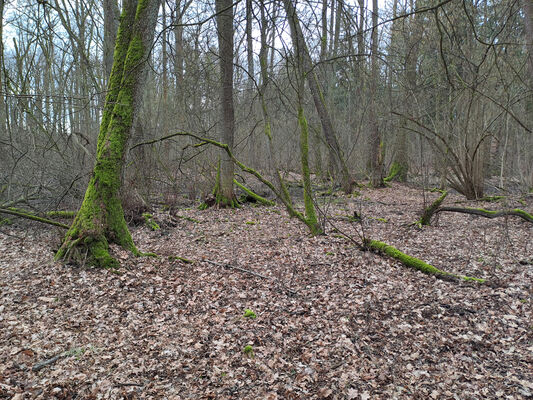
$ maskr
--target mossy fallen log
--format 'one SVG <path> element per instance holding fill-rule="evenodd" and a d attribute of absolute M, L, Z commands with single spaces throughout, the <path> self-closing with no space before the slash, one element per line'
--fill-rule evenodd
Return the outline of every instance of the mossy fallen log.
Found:
<path fill-rule="evenodd" d="M 473 281 L 481 283 L 485 283 L 484 279 L 458 275 L 443 271 L 417 258 L 407 255 L 396 248 L 385 243 L 375 240 L 365 240 L 365 244 L 366 248 L 372 251 L 384 254 L 394 259 L 399 261 L 406 266 L 420 271 L 426 274 L 435 276 L 442 279 L 451 278 L 456 278 L 467 281 Z"/>
<path fill-rule="evenodd" d="M 60 227 L 65 229 L 69 229 L 69 226 L 62 223 L 38 216 L 30 213 L 24 210 L 17 209 L 10 207 L 8 208 L 0 208 L 0 213 L 12 215 L 23 218 L 27 219 Z"/>
<path fill-rule="evenodd" d="M 268 206 L 274 206 L 275 204 L 274 202 L 267 199 L 255 193 L 236 180 L 234 178 L 234 183 L 249 197 L 253 199 L 258 203 Z"/>
<path fill-rule="evenodd" d="M 497 211 L 483 209 L 479 208 L 459 207 L 441 207 L 434 211 L 435 213 L 446 212 L 455 212 L 476 215 L 487 218 L 496 218 L 506 216 L 517 216 L 529 222 L 533 223 L 533 215 L 532 215 L 521 209 L 495 210 Z"/>

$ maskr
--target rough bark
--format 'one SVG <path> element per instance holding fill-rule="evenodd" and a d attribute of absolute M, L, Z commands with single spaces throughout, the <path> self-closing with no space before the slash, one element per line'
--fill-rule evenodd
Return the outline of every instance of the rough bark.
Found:
<path fill-rule="evenodd" d="M 343 189 L 347 194 L 352 191 L 354 182 L 351 177 L 346 164 L 336 136 L 334 130 L 332 121 L 328 110 L 326 104 L 322 88 L 315 71 L 312 62 L 305 40 L 295 8 L 291 0 L 284 0 L 284 4 L 289 23 L 295 54 L 302 67 L 304 76 L 309 86 L 313 99 L 314 104 L 320 119 L 325 139 L 331 156 L 336 162 L 336 173 L 340 174 L 340 181 Z"/>
<path fill-rule="evenodd" d="M 234 35 L 233 20 L 233 0 L 216 0 L 217 24 L 220 63 L 221 85 L 221 116 L 222 124 L 221 141 L 228 145 L 229 149 L 233 151 L 235 120 L 234 115 L 233 92 L 233 39 Z M 236 200 L 233 183 L 234 179 L 234 166 L 232 161 L 225 152 L 221 152 L 220 175 L 220 181 L 217 189 L 216 197 L 218 205 L 224 207 L 232 207 L 236 205 Z"/>
<path fill-rule="evenodd" d="M 104 33 L 103 54 L 105 73 L 105 80 L 106 84 L 110 76 L 113 64 L 113 56 L 120 15 L 120 11 L 116 0 L 103 0 L 104 16 Z"/>
<path fill-rule="evenodd" d="M 114 59 L 97 145 L 96 163 L 86 191 L 84 200 L 57 254 L 55 259 L 66 259 L 75 258 L 88 264 L 104 267 L 117 267 L 119 262 L 110 256 L 108 249 L 109 243 L 115 243 L 137 255 L 141 255 L 135 246 L 125 221 L 119 194 L 124 157 L 127 143 L 134 125 L 134 119 L 139 109 L 147 57 L 152 45 L 159 4 L 159 0 L 125 0 L 115 46 Z"/>

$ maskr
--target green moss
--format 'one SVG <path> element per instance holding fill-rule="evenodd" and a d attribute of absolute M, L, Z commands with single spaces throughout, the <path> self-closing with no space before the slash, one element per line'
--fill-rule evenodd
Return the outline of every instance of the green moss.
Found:
<path fill-rule="evenodd" d="M 488 202 L 498 202 L 506 198 L 505 196 L 486 196 L 481 198 L 480 197 L 479 201 Z"/>
<path fill-rule="evenodd" d="M 275 205 L 275 203 L 258 195 L 234 179 L 234 184 L 238 186 L 239 188 L 245 192 L 245 194 L 259 203 L 264 205 L 271 206 Z"/>
<path fill-rule="evenodd" d="M 300 127 L 300 151 L 303 183 L 304 189 L 305 220 L 305 222 L 313 235 L 321 234 L 322 230 L 319 226 L 312 198 L 312 191 L 308 158 L 309 151 L 308 144 L 308 124 L 303 111 L 303 107 L 300 105 L 298 109 L 298 120 Z"/>
<path fill-rule="evenodd" d="M 404 265 L 418 270 L 427 274 L 439 276 L 448 276 L 458 278 L 467 281 L 474 281 L 482 283 L 486 280 L 471 277 L 455 275 L 441 270 L 421 260 L 403 253 L 394 247 L 382 242 L 374 240 L 368 240 L 364 243 L 369 249 L 383 253 L 399 261 Z"/>
<path fill-rule="evenodd" d="M 432 216 L 433 216 L 444 200 L 447 197 L 448 193 L 447 191 L 442 191 L 438 190 L 441 192 L 441 196 L 434 201 L 430 206 L 425 209 L 420 219 L 416 223 L 419 225 L 430 225 Z"/>
<path fill-rule="evenodd" d="M 189 259 L 177 256 L 169 256 L 168 259 L 170 261 L 174 260 L 178 260 L 183 262 L 187 264 L 192 264 L 195 262 Z"/>
<path fill-rule="evenodd" d="M 249 358 L 254 358 L 254 354 L 253 347 L 250 345 L 248 345 L 243 348 L 244 355 L 245 353 Z"/>
<path fill-rule="evenodd" d="M 153 231 L 159 230 L 160 228 L 160 227 L 155 221 L 153 218 L 152 214 L 148 213 L 143 213 L 142 215 L 145 220 L 146 225 Z"/>
<path fill-rule="evenodd" d="M 45 214 L 50 217 L 67 218 L 73 218 L 76 216 L 77 212 L 78 211 L 50 211 Z"/>
<path fill-rule="evenodd" d="M 391 165 L 388 176 L 384 178 L 384 182 L 389 182 L 395 179 L 397 179 L 401 181 L 405 181 L 405 178 L 404 178 L 407 174 L 407 169 L 408 169 L 406 165 L 402 165 L 397 162 L 395 162 Z"/>

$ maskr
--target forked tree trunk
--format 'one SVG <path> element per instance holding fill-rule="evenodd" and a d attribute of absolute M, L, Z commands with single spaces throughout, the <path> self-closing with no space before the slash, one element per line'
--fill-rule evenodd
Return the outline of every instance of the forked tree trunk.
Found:
<path fill-rule="evenodd" d="M 152 45 L 159 4 L 159 0 L 124 0 L 123 9 L 116 41 L 113 66 L 109 82 L 107 95 L 97 145 L 96 163 L 86 191 L 84 200 L 57 254 L 55 259 L 68 259 L 73 258 L 91 265 L 106 267 L 116 267 L 119 263 L 110 256 L 108 249 L 109 243 L 115 243 L 130 251 L 136 255 L 140 254 L 133 242 L 125 220 L 119 194 L 124 157 L 127 143 L 132 131 L 135 116 L 139 108 L 142 95 L 143 77 L 147 58 Z"/>

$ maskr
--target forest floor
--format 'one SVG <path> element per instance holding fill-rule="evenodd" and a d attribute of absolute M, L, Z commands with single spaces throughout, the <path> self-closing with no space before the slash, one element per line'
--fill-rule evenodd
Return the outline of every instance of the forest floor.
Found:
<path fill-rule="evenodd" d="M 421 229 L 408 225 L 418 218 L 423 207 L 423 191 L 395 184 L 383 190 L 364 189 L 359 197 L 326 197 L 324 207 L 336 228 L 358 240 L 363 227 L 365 237 L 382 240 L 449 272 L 487 279 L 487 284 L 459 281 L 444 281 L 407 268 L 386 257 L 360 250 L 328 225 L 327 235 L 311 237 L 302 223 L 288 217 L 281 207 L 243 207 L 239 209 L 202 211 L 192 208 L 154 214 L 162 229 L 152 232 L 146 225 L 132 228 L 133 238 L 142 251 L 156 252 L 160 258 L 136 258 L 115 248 L 122 267 L 115 271 L 60 264 L 52 259 L 62 231 L 35 223 L 0 227 L 0 398 L 85 399 L 131 398 L 208 399 L 524 399 L 533 397 L 533 294 L 533 225 L 516 217 L 490 219 L 455 213 L 442 213 L 433 225 Z M 527 197 L 524 204 L 507 204 L 533 212 L 533 198 Z M 491 209 L 504 208 L 502 203 L 471 203 Z M 348 221 L 354 210 L 363 215 L 362 223 Z M 195 261 L 191 265 L 168 256 L 180 256 Z M 459 196 L 448 196 L 447 204 L 462 200 Z M 244 316 L 246 309 L 252 310 L 256 318 Z M 429 202 L 439 194 L 426 193 Z"/>

